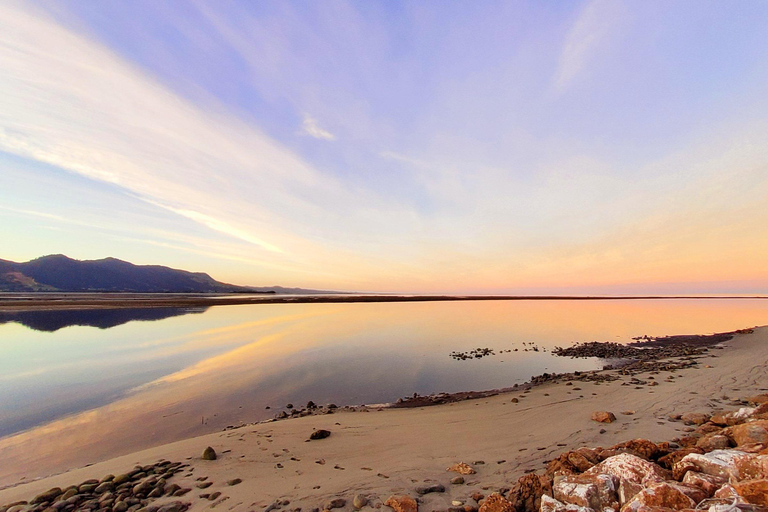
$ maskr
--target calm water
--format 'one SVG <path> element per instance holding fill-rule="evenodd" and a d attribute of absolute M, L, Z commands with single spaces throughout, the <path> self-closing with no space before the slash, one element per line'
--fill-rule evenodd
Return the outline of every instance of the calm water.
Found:
<path fill-rule="evenodd" d="M 226 426 L 271 417 L 288 403 L 372 404 L 392 401 L 415 392 L 422 394 L 507 387 L 541 373 L 593 369 L 604 364 L 596 360 L 572 360 L 550 356 L 551 348 L 579 341 L 629 341 L 632 336 L 715 332 L 768 324 L 768 300 L 734 299 L 730 300 L 534 301 L 254 305 L 180 309 L 0 313 L 0 461 L 0 484 L 98 460 L 153 445 L 221 429 Z M 517 351 L 476 360 L 454 361 L 448 354 L 480 347 Z M 524 350 L 534 341 L 541 351 Z"/>

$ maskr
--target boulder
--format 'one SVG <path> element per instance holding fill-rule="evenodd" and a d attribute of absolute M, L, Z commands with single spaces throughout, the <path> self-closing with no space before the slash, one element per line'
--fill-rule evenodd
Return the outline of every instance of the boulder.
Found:
<path fill-rule="evenodd" d="M 659 458 L 657 461 L 661 466 L 667 469 L 671 470 L 676 462 L 678 462 L 687 455 L 691 453 L 696 453 L 701 454 L 705 452 L 697 447 L 689 447 L 687 448 L 682 448 L 676 451 L 670 453 Z"/>
<path fill-rule="evenodd" d="M 755 443 L 768 444 L 768 420 L 758 420 L 751 422 L 745 423 L 734 426 L 731 431 L 734 442 L 738 446 Z"/>
<path fill-rule="evenodd" d="M 575 451 L 571 451 L 566 454 L 566 457 L 569 463 L 579 472 L 583 472 L 589 469 L 598 462 L 591 460 L 582 453 Z"/>
<path fill-rule="evenodd" d="M 611 423 L 616 421 L 616 417 L 612 412 L 604 411 L 596 411 L 592 413 L 591 418 L 594 421 L 604 423 Z"/>
<path fill-rule="evenodd" d="M 448 471 L 456 472 L 462 475 L 468 475 L 477 473 L 471 466 L 463 462 L 461 462 L 451 466 L 447 468 L 447 472 Z"/>
<path fill-rule="evenodd" d="M 418 505 L 416 501 L 409 496 L 405 495 L 392 495 L 386 500 L 385 505 L 392 508 L 397 512 L 418 512 Z"/>
<path fill-rule="evenodd" d="M 649 460 L 655 457 L 659 454 L 659 449 L 657 445 L 650 440 L 642 439 L 636 439 L 615 445 L 611 449 L 621 452 L 636 455 L 644 459 Z"/>
<path fill-rule="evenodd" d="M 717 450 L 728 449 L 731 445 L 731 440 L 726 436 L 718 433 L 719 431 L 705 435 L 696 442 L 696 447 L 701 448 L 705 453 Z"/>
<path fill-rule="evenodd" d="M 619 486 L 618 493 L 619 505 L 622 506 L 628 502 L 637 494 L 645 488 L 642 484 L 633 482 L 626 480 L 621 480 Z"/>
<path fill-rule="evenodd" d="M 768 479 L 768 455 L 762 455 L 746 454 L 736 457 L 733 462 L 735 468 L 734 475 L 737 480 L 745 480 Z"/>
<path fill-rule="evenodd" d="M 636 512 L 643 507 L 666 507 L 674 510 L 691 509 L 695 508 L 697 503 L 678 488 L 678 486 L 665 482 L 658 482 L 651 485 L 637 494 L 627 503 L 621 508 L 621 512 Z"/>
<path fill-rule="evenodd" d="M 670 473 L 659 466 L 634 455 L 624 453 L 613 456 L 596 465 L 583 474 L 588 475 L 608 474 L 618 478 L 620 482 L 625 480 L 646 486 L 651 483 L 664 481 L 670 478 Z"/>
<path fill-rule="evenodd" d="M 744 481 L 732 484 L 733 488 L 739 496 L 749 503 L 756 505 L 768 506 L 768 479 L 760 479 L 756 480 L 752 480 Z"/>
<path fill-rule="evenodd" d="M 507 496 L 517 512 L 539 512 L 542 494 L 551 494 L 551 482 L 532 473 L 523 476 L 513 485 Z"/>
<path fill-rule="evenodd" d="M 717 450 L 704 454 L 697 454 L 693 453 L 686 456 L 677 463 L 674 468 L 675 472 L 679 474 L 677 470 L 678 466 L 686 465 L 691 470 L 727 479 L 731 473 L 735 470 L 734 461 L 735 457 L 744 456 L 743 452 L 735 450 Z M 681 478 L 686 471 L 682 471 Z"/>
<path fill-rule="evenodd" d="M 547 495 L 543 495 L 541 498 L 540 512 L 596 512 L 592 509 L 570 504 L 565 504 Z"/>
<path fill-rule="evenodd" d="M 607 507 L 618 509 L 618 479 L 610 475 L 601 474 L 597 475 L 572 475 L 556 476 L 553 485 L 553 497 L 564 503 L 591 508 L 595 510 L 602 510 Z"/>
<path fill-rule="evenodd" d="M 498 493 L 493 493 L 483 500 L 478 512 L 516 512 L 513 504 Z"/>
<path fill-rule="evenodd" d="M 722 485 L 726 483 L 726 480 L 720 477 L 706 474 L 695 471 L 687 471 L 682 480 L 683 484 L 699 488 L 710 498 Z"/>

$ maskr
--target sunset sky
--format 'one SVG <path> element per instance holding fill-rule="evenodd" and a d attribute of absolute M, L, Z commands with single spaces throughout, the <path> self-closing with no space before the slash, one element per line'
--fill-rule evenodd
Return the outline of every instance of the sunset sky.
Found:
<path fill-rule="evenodd" d="M 521 1 L 315 1 L 0 1 L 0 258 L 21 261 L 58 252 L 81 260 L 112 256 L 139 264 L 159 264 L 208 273 L 221 281 L 258 286 L 277 285 L 327 289 L 443 293 L 768 293 L 768 2 L 648 1 L 525 2 Z"/>

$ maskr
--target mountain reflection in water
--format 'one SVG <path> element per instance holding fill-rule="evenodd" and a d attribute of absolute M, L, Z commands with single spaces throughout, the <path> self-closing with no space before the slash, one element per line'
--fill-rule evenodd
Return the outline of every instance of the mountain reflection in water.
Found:
<path fill-rule="evenodd" d="M 0 311 L 0 324 L 15 322 L 37 331 L 54 332 L 65 327 L 74 326 L 87 326 L 108 329 L 133 321 L 155 321 L 188 314 L 197 314 L 204 313 L 209 307 L 191 307 L 183 308 L 164 307 L 160 308 L 130 308 L 71 310 L 38 310 L 16 311 Z"/>

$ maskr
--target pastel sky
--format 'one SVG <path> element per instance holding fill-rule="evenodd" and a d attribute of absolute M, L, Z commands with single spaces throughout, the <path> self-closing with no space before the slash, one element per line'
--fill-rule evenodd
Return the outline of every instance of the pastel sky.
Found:
<path fill-rule="evenodd" d="M 768 293 L 768 2 L 590 0 L 561 2 L 489 1 L 351 2 L 108 0 L 93 2 L 58 0 L 20 1 L 0 1 L 0 258 L 21 261 L 56 252 L 83 260 L 113 256 L 140 264 L 160 264 L 208 273 L 223 282 L 367 291 L 503 293 Z"/>

